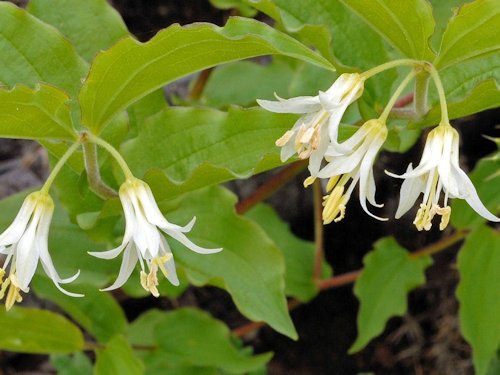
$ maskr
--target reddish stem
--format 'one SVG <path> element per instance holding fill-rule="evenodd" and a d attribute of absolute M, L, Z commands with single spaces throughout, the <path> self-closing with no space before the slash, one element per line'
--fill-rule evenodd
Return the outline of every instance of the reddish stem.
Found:
<path fill-rule="evenodd" d="M 400 108 L 404 107 L 409 104 L 413 102 L 414 98 L 414 93 L 410 93 L 406 95 L 397 100 L 394 106 L 394 108 Z"/>
<path fill-rule="evenodd" d="M 236 204 L 236 212 L 239 214 L 243 214 L 252 208 L 252 207 L 266 199 L 290 181 L 294 177 L 301 172 L 307 167 L 307 160 L 302 160 L 289 165 L 288 165 L 258 188 L 248 197 Z"/>
<path fill-rule="evenodd" d="M 321 278 L 322 270 L 322 264 L 324 257 L 324 230 L 322 218 L 323 204 L 322 206 L 323 198 L 321 183 L 317 178 L 313 184 L 314 217 L 315 246 L 315 253 L 313 273 L 313 279 L 319 283 Z"/>

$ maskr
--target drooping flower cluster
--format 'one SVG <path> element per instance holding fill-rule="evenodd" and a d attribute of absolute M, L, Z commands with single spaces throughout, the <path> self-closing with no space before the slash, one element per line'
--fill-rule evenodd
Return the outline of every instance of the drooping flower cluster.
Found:
<path fill-rule="evenodd" d="M 304 186 L 311 184 L 317 178 L 327 179 L 326 190 L 323 205 L 323 224 L 341 221 L 344 217 L 347 204 L 355 187 L 359 183 L 359 202 L 364 211 L 369 215 L 380 220 L 386 220 L 375 215 L 368 210 L 367 202 L 376 207 L 383 207 L 375 201 L 376 188 L 373 172 L 373 166 L 377 154 L 385 142 L 388 132 L 385 122 L 389 111 L 406 85 L 414 77 L 414 71 L 399 86 L 380 118 L 366 121 L 352 137 L 341 143 L 338 142 L 339 123 L 347 107 L 362 95 L 365 77 L 361 74 L 342 74 L 326 92 L 313 97 L 298 97 L 285 100 L 278 97 L 278 102 L 258 100 L 260 106 L 272 112 L 303 114 L 289 131 L 276 141 L 276 145 L 281 147 L 281 158 L 284 162 L 296 153 L 300 159 L 309 158 L 309 169 L 311 176 L 304 181 Z M 474 210 L 486 219 L 499 222 L 500 219 L 489 212 L 481 202 L 471 181 L 459 166 L 458 148 L 459 144 L 458 134 L 446 120 L 430 133 L 419 166 L 413 170 L 411 164 L 406 173 L 400 176 L 387 172 L 391 176 L 405 179 L 401 188 L 401 196 L 396 218 L 400 217 L 411 208 L 420 194 L 424 194 L 423 202 L 418 211 L 414 223 L 418 230 L 430 230 L 433 218 L 437 215 L 441 216 L 440 230 L 444 230 L 449 222 L 451 209 L 448 205 L 448 198 L 464 198 Z M 444 197 L 440 206 L 440 193 L 444 191 Z"/>

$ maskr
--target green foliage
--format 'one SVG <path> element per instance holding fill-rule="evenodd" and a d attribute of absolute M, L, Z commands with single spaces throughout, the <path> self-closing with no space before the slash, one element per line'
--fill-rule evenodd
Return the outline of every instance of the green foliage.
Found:
<path fill-rule="evenodd" d="M 481 226 L 468 237 L 460 251 L 458 258 L 458 267 L 460 278 L 457 294 L 460 304 L 459 312 L 461 332 L 473 348 L 473 359 L 475 370 L 478 375 L 486 374 L 490 362 L 495 357 L 500 341 L 500 327 L 499 323 L 500 309 L 500 260 L 500 235 L 489 227 Z"/>
<path fill-rule="evenodd" d="M 428 41 L 434 30 L 434 19 L 432 13 L 432 8 L 426 0 L 413 0 L 407 1 L 403 4 L 398 0 L 340 0 L 346 5 L 362 17 L 367 23 L 372 28 L 376 31 L 387 41 L 397 49 L 405 56 L 417 59 L 423 59 L 430 60 L 435 55 L 429 46 Z"/>
<path fill-rule="evenodd" d="M 193 216 L 197 216 L 197 223 L 189 235 L 190 239 L 201 246 L 212 248 L 222 247 L 223 251 L 211 255 L 209 260 L 206 255 L 197 254 L 182 247 L 173 241 L 169 242 L 173 249 L 176 262 L 184 268 L 189 281 L 195 285 L 204 285 L 209 284 L 221 287 L 229 292 L 241 313 L 254 321 L 264 321 L 276 330 L 294 339 L 297 335 L 288 313 L 284 291 L 285 287 L 284 277 L 285 271 L 283 255 L 262 229 L 251 221 L 235 214 L 234 209 L 236 197 L 221 187 L 212 187 L 188 194 L 176 203 L 176 207 L 165 216 L 174 223 L 187 223 Z"/>
<path fill-rule="evenodd" d="M 314 243 L 297 238 L 290 230 L 287 224 L 283 222 L 272 208 L 261 203 L 248 212 L 245 216 L 253 220 L 259 224 L 269 237 L 273 240 L 283 253 L 286 267 L 285 280 L 286 287 L 285 291 L 288 296 L 292 296 L 303 302 L 308 302 L 316 296 L 319 290 L 313 278 L 314 261 L 315 247 Z M 323 277 L 329 277 L 332 273 L 331 269 L 325 262 L 323 265 Z"/>
<path fill-rule="evenodd" d="M 223 29 L 207 24 L 197 24 L 186 27 L 174 25 L 162 31 L 147 43 L 142 44 L 130 38 L 121 41 L 107 51 L 99 54 L 94 61 L 89 75 L 83 86 L 80 96 L 80 102 L 82 109 L 82 122 L 97 135 L 114 116 L 129 105 L 165 84 L 194 72 L 219 64 L 256 56 L 270 54 L 284 54 L 316 64 L 328 69 L 334 69 L 327 61 L 290 37 L 263 24 L 249 19 L 232 18 Z"/>
<path fill-rule="evenodd" d="M 84 344 L 83 336 L 79 328 L 62 316 L 49 311 L 28 308 L 16 307 L 9 311 L 5 311 L 5 309 L 0 309 L 0 326 L 2 330 L 0 337 L 0 349 L 5 350 L 28 353 L 69 353 L 83 350 Z"/>
<path fill-rule="evenodd" d="M 119 305 L 110 294 L 98 291 L 95 285 L 83 284 L 78 285 L 78 292 L 84 294 L 85 298 L 76 298 L 67 296 L 61 293 L 50 285 L 50 281 L 46 279 L 40 280 L 34 284 L 34 288 L 37 295 L 53 302 L 63 309 L 67 313 L 82 327 L 99 341 L 104 343 L 110 340 L 114 336 L 121 333 L 125 333 L 127 322 L 123 311 Z"/>
<path fill-rule="evenodd" d="M 11 90 L 6 90 L 0 89 L 0 136 L 7 138 L 13 138 L 36 139 L 45 140 L 49 139 L 74 140 L 76 136 L 72 129 L 70 111 L 67 103 L 69 99 L 65 93 L 53 87 L 46 85 L 41 85 L 33 90 L 25 86 L 17 86 Z"/>
<path fill-rule="evenodd" d="M 95 366 L 94 375 L 114 375 L 118 374 L 123 375 L 139 375 L 144 373 L 144 365 L 140 359 L 136 358 L 129 344 L 124 337 L 117 335 L 102 349 L 97 349 L 96 352 L 97 357 Z"/>
<path fill-rule="evenodd" d="M 85 354 L 81 353 L 76 353 L 72 355 L 52 355 L 50 359 L 52 364 L 56 369 L 58 375 L 92 375 L 93 371 L 93 367 L 89 359 Z"/>
<path fill-rule="evenodd" d="M 390 317 L 403 315 L 407 309 L 407 293 L 425 282 L 424 270 L 433 262 L 429 256 L 413 258 L 392 238 L 385 238 L 378 241 L 375 245 L 375 249 L 364 258 L 364 270 L 355 285 L 354 292 L 360 301 L 360 310 L 358 314 L 358 337 L 348 352 L 353 353 L 365 347 L 368 342 L 382 332 L 386 322 Z"/>
<path fill-rule="evenodd" d="M 88 0 L 84 1 L 76 0 L 31 0 L 28 5 L 27 10 L 39 19 L 55 27 L 72 42 L 79 54 L 88 61 L 91 61 L 98 51 L 111 47 L 115 43 L 120 39 L 128 35 L 128 31 L 123 21 L 120 16 L 109 4 L 107 0 Z"/>
<path fill-rule="evenodd" d="M 271 353 L 251 356 L 246 350 L 242 350 L 231 336 L 228 328 L 221 322 L 198 310 L 187 308 L 182 308 L 173 312 L 163 313 L 154 309 L 140 316 L 131 326 L 129 332 L 129 341 L 136 345 L 158 346 L 153 352 L 143 354 L 144 361 L 147 365 L 147 373 L 157 373 L 152 371 L 156 368 L 176 374 L 198 373 L 209 374 L 222 372 L 235 373 L 246 373 L 258 369 L 271 359 Z"/>

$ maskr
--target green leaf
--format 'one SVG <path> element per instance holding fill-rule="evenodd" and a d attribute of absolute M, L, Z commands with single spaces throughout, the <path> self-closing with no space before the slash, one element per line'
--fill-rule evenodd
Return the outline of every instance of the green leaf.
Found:
<path fill-rule="evenodd" d="M 473 172 L 470 175 L 471 180 L 476 188 L 479 196 L 484 205 L 495 215 L 500 211 L 500 174 L 498 173 L 500 165 L 500 155 L 498 152 L 495 156 L 480 160 Z M 485 222 L 485 219 L 472 209 L 465 200 L 461 199 L 453 199 L 451 222 L 454 227 L 461 229 L 470 228 L 474 228 Z"/>
<path fill-rule="evenodd" d="M 286 267 L 285 280 L 286 287 L 285 291 L 288 296 L 292 296 L 303 302 L 308 302 L 317 295 L 319 290 L 313 278 L 315 247 L 314 243 L 300 239 L 294 236 L 287 224 L 281 220 L 271 207 L 263 204 L 259 204 L 249 211 L 245 216 L 257 222 L 270 238 L 273 240 L 283 253 Z M 330 277 L 332 273 L 331 269 L 325 262 L 323 265 L 323 277 Z"/>
<path fill-rule="evenodd" d="M 282 254 L 259 226 L 249 220 L 235 214 L 234 209 L 237 197 L 220 187 L 212 187 L 188 194 L 178 201 L 174 210 L 167 213 L 169 221 L 180 224 L 187 223 L 194 215 L 198 218 L 194 228 L 189 234 L 190 239 L 201 246 L 212 248 L 223 247 L 221 252 L 209 255 L 199 255 L 182 247 L 175 241 L 168 241 L 174 249 L 176 262 L 184 267 L 188 279 L 195 285 L 211 284 L 223 288 L 229 292 L 240 312 L 252 320 L 264 321 L 277 331 L 293 338 L 297 336 L 288 312 L 284 291 L 285 287 L 284 278 L 285 268 Z"/>
<path fill-rule="evenodd" d="M 220 64 L 256 56 L 272 54 L 282 54 L 304 60 L 328 69 L 334 69 L 329 62 L 292 38 L 262 23 L 250 19 L 232 18 L 223 28 L 208 24 L 195 24 L 183 27 L 174 25 L 160 32 L 147 43 L 140 43 L 130 38 L 124 39 L 107 51 L 99 54 L 94 61 L 90 74 L 85 82 L 80 95 L 83 123 L 95 133 L 99 133 L 114 116 L 129 105 L 163 85 L 194 72 Z"/>
<path fill-rule="evenodd" d="M 412 258 L 405 249 L 400 246 L 392 237 L 380 239 L 375 245 L 375 249 L 364 258 L 364 269 L 354 288 L 354 292 L 360 302 L 360 310 L 358 314 L 358 336 L 355 342 L 349 350 L 349 353 L 354 353 L 359 351 L 367 345 L 369 341 L 378 335 L 383 331 L 386 321 L 391 317 L 396 315 L 401 316 L 407 311 L 407 293 L 425 282 L 424 270 L 432 263 L 431 257 Z"/>
<path fill-rule="evenodd" d="M 87 75 L 87 66 L 84 60 L 80 58 L 74 48 L 65 37 L 52 27 L 42 22 L 21 9 L 8 2 L 2 1 L 0 5 L 0 67 L 0 83 L 10 86 L 20 83 L 33 87 L 40 82 L 49 83 L 67 91 L 70 96 L 76 96 L 81 86 L 81 79 Z"/>
<path fill-rule="evenodd" d="M 92 375 L 93 371 L 92 364 L 89 359 L 85 354 L 81 353 L 76 353 L 73 355 L 53 355 L 50 357 L 51 363 L 57 371 L 57 375 Z"/>
<path fill-rule="evenodd" d="M 88 0 L 84 1 L 78 0 L 31 0 L 27 8 L 29 12 L 41 20 L 55 27 L 72 42 L 80 55 L 89 61 L 95 56 L 98 51 L 108 48 L 119 40 L 129 34 L 126 26 L 118 13 L 109 4 L 106 0 Z"/>
<path fill-rule="evenodd" d="M 426 0 L 408 0 L 403 4 L 398 0 L 340 0 L 346 5 L 366 21 L 368 25 L 381 35 L 388 42 L 397 49 L 405 56 L 417 59 L 433 59 L 434 53 L 429 46 L 429 39 L 433 33 L 435 24 L 432 13 L 432 8 Z"/>
<path fill-rule="evenodd" d="M 215 367 L 231 373 L 245 373 L 259 368 L 271 359 L 272 354 L 263 354 L 253 357 L 249 357 L 237 349 L 231 341 L 229 329 L 222 323 L 212 318 L 207 314 L 198 310 L 185 308 L 165 315 L 157 325 L 154 334 L 158 343 L 165 354 L 174 357 L 178 361 L 198 366 L 209 367 Z"/>
<path fill-rule="evenodd" d="M 65 93 L 56 88 L 45 85 L 40 85 L 33 90 L 25 86 L 19 85 L 10 90 L 0 89 L 0 137 L 48 140 L 75 140 L 76 135 L 72 128 L 72 124 L 69 107 L 67 103 L 69 99 Z"/>
<path fill-rule="evenodd" d="M 489 363 L 495 356 L 500 340 L 500 326 L 499 322 L 500 310 L 500 235 L 490 228 L 483 226 L 476 229 L 466 240 L 458 256 L 458 268 L 460 275 L 460 280 L 457 290 L 457 296 L 460 303 L 459 313 L 461 330 L 463 335 L 473 348 L 473 360 L 476 374 L 481 375 L 486 373 Z"/>
<path fill-rule="evenodd" d="M 444 68 L 464 61 L 479 56 L 500 51 L 500 36 L 498 32 L 498 26 L 500 23 L 500 3 L 496 0 L 479 0 L 463 5 L 460 9 L 456 16 L 451 19 L 443 35 L 440 50 L 434 64 L 440 71 Z"/>
<path fill-rule="evenodd" d="M 255 173 L 281 165 L 278 154 L 279 150 L 274 143 L 296 121 L 297 115 L 276 114 L 257 108 L 248 109 L 230 108 L 228 112 L 199 108 L 171 108 L 146 120 L 142 126 L 138 137 L 124 144 L 121 149 L 122 154 L 129 164 L 135 175 L 143 176 L 149 168 L 161 168 L 162 172 L 150 171 L 155 177 L 147 176 L 148 183 L 160 176 L 164 172 L 170 182 L 171 188 L 162 181 L 163 188 L 158 190 L 162 195 L 159 199 L 186 191 L 231 179 L 247 177 Z M 194 187 L 190 188 L 185 185 L 177 186 L 187 180 Z"/>
<path fill-rule="evenodd" d="M 432 36 L 431 41 L 432 46 L 436 51 L 439 50 L 440 43 L 444 32 L 451 17 L 457 12 L 459 7 L 469 1 L 465 0 L 430 0 L 432 7 L 434 18 L 436 22 L 435 32 Z"/>
<path fill-rule="evenodd" d="M 0 308 L 0 325 L 1 329 L 0 342 L 0 349 L 17 352 L 32 353 L 68 353 L 80 351 L 84 348 L 84 339 L 80 330 L 72 323 L 62 316 L 49 311 L 27 308 L 15 307 L 8 312 Z"/>
<path fill-rule="evenodd" d="M 35 291 L 37 295 L 45 299 L 52 301 L 60 307 L 100 342 L 104 343 L 108 341 L 114 336 L 121 333 L 125 333 L 127 322 L 125 315 L 119 304 L 114 299 L 110 294 L 98 291 L 95 285 L 83 284 L 79 284 L 76 289 L 86 297 L 81 298 L 77 298 L 66 296 L 52 286 L 51 281 L 46 278 L 39 278 L 33 285 Z"/>
<path fill-rule="evenodd" d="M 136 358 L 128 342 L 121 336 L 115 336 L 106 346 L 104 349 L 97 349 L 96 352 L 97 356 L 94 374 L 97 375 L 139 375 L 144 373 L 144 364 L 137 358 Z"/>

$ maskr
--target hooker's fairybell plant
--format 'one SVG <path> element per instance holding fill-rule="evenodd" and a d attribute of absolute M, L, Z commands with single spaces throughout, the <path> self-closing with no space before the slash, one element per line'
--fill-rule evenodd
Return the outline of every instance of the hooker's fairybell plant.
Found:
<path fill-rule="evenodd" d="M 474 210 L 488 220 L 498 222 L 500 219 L 489 212 L 481 202 L 471 181 L 459 167 L 458 146 L 458 133 L 449 123 L 445 96 L 440 79 L 434 68 L 425 63 L 416 61 L 400 60 L 401 65 L 412 65 L 413 69 L 401 83 L 396 90 L 379 118 L 368 121 L 359 128 L 353 136 L 340 144 L 337 138 L 341 119 L 348 105 L 360 97 L 362 93 L 364 81 L 375 74 L 398 65 L 398 61 L 385 64 L 361 74 L 342 74 L 334 83 L 327 92 L 314 97 L 297 97 L 286 100 L 279 98 L 278 102 L 258 100 L 259 105 L 272 112 L 305 113 L 281 138 L 276 141 L 276 145 L 282 147 L 281 153 L 282 161 L 289 159 L 296 152 L 301 159 L 309 158 L 309 170 L 311 174 L 304 182 L 304 186 L 310 185 L 317 177 L 328 179 L 326 190 L 328 194 L 324 196 L 323 223 L 338 222 L 344 218 L 346 205 L 359 180 L 359 201 L 364 211 L 369 215 L 379 220 L 387 220 L 371 213 L 367 208 L 366 201 L 376 207 L 383 207 L 375 201 L 376 188 L 372 168 L 377 154 L 386 140 L 388 131 L 385 124 L 392 108 L 406 87 L 419 71 L 423 69 L 428 70 L 436 85 L 440 96 L 442 119 L 440 125 L 429 134 L 420 165 L 413 171 L 411 163 L 406 173 L 401 176 L 388 172 L 389 176 L 406 179 L 402 185 L 400 202 L 396 214 L 397 219 L 410 209 L 420 194 L 424 192 L 424 197 L 416 216 L 414 223 L 418 230 L 428 230 L 432 227 L 431 221 L 436 214 L 441 216 L 440 230 L 444 230 L 449 222 L 451 209 L 448 205 L 448 198 L 464 198 Z M 439 200 L 442 189 L 445 193 L 443 207 L 439 206 Z M 321 169 L 323 160 L 328 163 Z M 344 186 L 351 180 L 347 190 Z"/>

